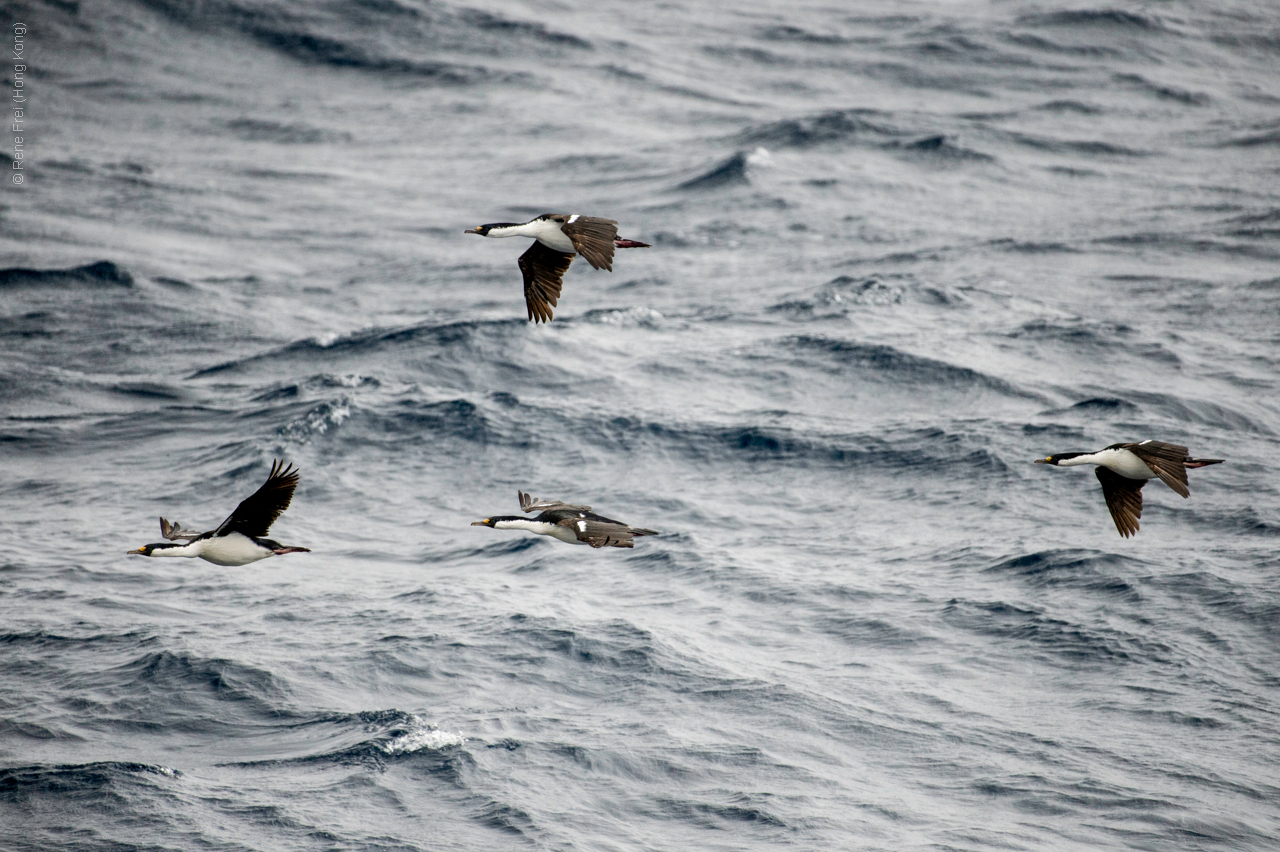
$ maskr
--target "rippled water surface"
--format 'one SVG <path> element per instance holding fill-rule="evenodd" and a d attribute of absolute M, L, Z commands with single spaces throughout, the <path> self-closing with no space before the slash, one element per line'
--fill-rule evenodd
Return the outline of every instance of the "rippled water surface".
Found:
<path fill-rule="evenodd" d="M 1036 3 L 698 3 L 89 0 L 9 5 L 29 25 L 26 181 L 0 199 L 0 845 L 18 850 L 737 850 L 1280 849 L 1280 504 L 1275 465 L 1280 442 L 1280 15 L 1270 2 Z M 463 229 L 559 211 L 608 216 L 651 249 L 619 251 L 612 274 L 573 264 L 553 324 L 527 324 L 516 260 L 528 241 L 481 241 Z M 298 464 L 303 481 L 272 537 L 313 550 L 236 568 L 124 555 L 156 537 L 159 514 L 206 530 L 263 481 L 274 457 Z M 1119 537 L 1090 470 L 1035 467 L 1032 458 L 1148 437 L 1227 463 L 1191 472 L 1191 499 L 1150 484 L 1139 535 Z M 579 503 L 663 534 L 627 550 L 594 550 L 468 524 L 517 510 L 516 489 Z"/>

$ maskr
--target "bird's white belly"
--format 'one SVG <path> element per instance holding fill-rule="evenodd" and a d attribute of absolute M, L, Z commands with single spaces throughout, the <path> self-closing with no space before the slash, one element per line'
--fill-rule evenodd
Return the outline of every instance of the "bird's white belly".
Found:
<path fill-rule="evenodd" d="M 199 557 L 214 564 L 226 566 L 241 566 L 274 555 L 271 550 L 261 547 L 251 539 L 239 533 L 232 534 L 203 540 Z"/>
<path fill-rule="evenodd" d="M 576 253 L 576 249 L 571 240 L 561 232 L 555 229 L 554 233 L 548 234 L 539 234 L 538 241 L 551 248 L 557 251 L 571 254 Z"/>
<path fill-rule="evenodd" d="M 554 529 L 550 530 L 545 533 L 562 541 L 572 544 L 585 545 L 586 543 L 579 540 L 576 535 L 571 529 L 555 524 Z"/>
<path fill-rule="evenodd" d="M 1128 450 L 1105 450 L 1095 454 L 1098 458 L 1097 464 L 1104 466 L 1116 473 L 1127 478 L 1144 480 L 1153 478 L 1157 475 L 1152 470 L 1140 457 Z"/>
<path fill-rule="evenodd" d="M 537 240 L 552 249 L 570 254 L 575 253 L 576 249 L 571 239 L 563 233 L 558 223 L 548 221 L 538 220 L 534 225 L 535 235 Z"/>

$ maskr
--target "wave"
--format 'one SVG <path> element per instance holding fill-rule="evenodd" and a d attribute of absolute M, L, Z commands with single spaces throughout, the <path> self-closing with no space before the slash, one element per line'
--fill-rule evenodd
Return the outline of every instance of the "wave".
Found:
<path fill-rule="evenodd" d="M 900 142 L 896 140 L 886 143 L 886 148 L 920 155 L 924 158 L 942 162 L 994 162 L 996 157 L 958 145 L 945 135 L 937 134 L 910 142 Z"/>
<path fill-rule="evenodd" d="M 129 762 L 106 761 L 83 764 L 42 765 L 38 764 L 0 769 L 0 801 L 21 806 L 36 796 L 51 795 L 62 797 L 72 795 L 82 804 L 92 805 L 96 800 L 106 804 L 112 801 L 126 802 L 132 794 L 115 790 L 140 785 L 156 785 L 162 779 L 182 778 L 182 772 L 164 765 Z"/>
<path fill-rule="evenodd" d="M 290 717 L 291 690 L 284 681 L 267 671 L 245 663 L 165 650 L 145 654 L 124 664 L 98 671 L 88 671 L 73 677 L 83 694 L 81 711 L 94 715 L 103 724 L 129 729 L 154 730 L 232 730 L 243 724 L 246 718 L 274 720 Z"/>
<path fill-rule="evenodd" d="M 673 672 L 662 665 L 659 658 L 664 656 L 651 633 L 620 619 L 591 625 L 590 629 L 574 629 L 562 627 L 556 619 L 535 617 L 519 614 L 510 617 L 498 630 L 505 647 L 522 646 L 539 652 L 562 657 L 577 663 L 632 674 Z M 528 652 L 516 652 L 522 656 Z"/>
<path fill-rule="evenodd" d="M 925 466 L 945 466 L 954 470 L 975 470 L 989 473 L 1007 471 L 1007 466 L 986 448 L 970 447 L 939 429 L 916 429 L 888 437 L 861 435 L 828 435 L 782 427 L 745 424 L 730 426 L 678 426 L 630 417 L 616 417 L 594 425 L 584 424 L 581 431 L 587 438 L 631 455 L 645 449 L 719 467 L 735 454 L 756 463 L 768 460 L 794 467 L 813 465 L 828 471 L 834 467 L 886 469 L 901 469 Z"/>
<path fill-rule="evenodd" d="M 350 134 L 321 129 L 302 122 L 283 123 L 274 121 L 248 118 L 240 118 L 222 122 L 221 126 L 238 138 L 246 141 L 255 142 L 263 141 L 289 145 L 315 144 L 350 141 Z M 296 172 L 281 177 L 299 177 Z"/>
<path fill-rule="evenodd" d="M 1014 143 L 1033 149 L 1055 153 L 1078 155 L 1090 158 L 1105 157 L 1128 157 L 1133 158 L 1151 156 L 1150 152 L 1131 148 L 1113 143 L 1096 140 L 1062 139 L 1011 131 L 1003 134 Z"/>
<path fill-rule="evenodd" d="M 1129 416 L 1139 411 L 1139 407 L 1130 401 L 1116 397 L 1095 397 L 1072 404 L 1068 410 L 1089 415 L 1102 414 L 1122 414 Z"/>
<path fill-rule="evenodd" d="M 1239 147 L 1248 148 L 1266 146 L 1280 145 L 1280 129 L 1272 129 L 1246 135 L 1234 137 L 1223 144 L 1232 147 Z"/>
<path fill-rule="evenodd" d="M 853 369 L 861 380 L 890 381 L 915 387 L 941 385 L 953 390 L 965 388 L 990 390 L 1011 397 L 1042 400 L 1040 395 L 1021 389 L 1006 381 L 971 369 L 908 353 L 888 345 L 864 343 L 816 336 L 802 335 L 785 338 L 770 347 L 803 359 L 814 358 L 838 367 L 843 373 Z"/>
<path fill-rule="evenodd" d="M 1105 353 L 1107 357 L 1125 355 L 1162 363 L 1172 367 L 1181 366 L 1181 360 L 1177 354 L 1160 343 L 1147 343 L 1134 339 L 1137 335 L 1137 329 L 1123 323 L 1081 322 L 1068 323 L 1045 320 L 1032 320 L 1005 334 L 1010 339 L 1033 341 L 1037 343 L 1062 344 L 1078 351 L 1098 350 L 1097 358 Z"/>
<path fill-rule="evenodd" d="M 817 33 L 792 25 L 776 25 L 760 29 L 758 34 L 760 38 L 771 41 L 796 43 L 814 45 L 823 45 L 840 46 L 850 44 L 849 40 L 839 35 L 826 33 Z"/>
<path fill-rule="evenodd" d="M 0 286 L 25 286 L 32 287 L 78 285 L 104 285 L 130 287 L 134 286 L 134 279 L 125 269 L 110 261 L 103 260 L 94 263 L 68 269 L 40 269 L 14 268 L 0 269 Z"/>
<path fill-rule="evenodd" d="M 1133 558 L 1099 551 L 1079 549 L 1065 549 L 1034 552 L 1006 558 L 984 569 L 984 573 L 1014 577 L 1031 588 L 1065 588 L 1093 592 L 1135 603 L 1142 599 L 1140 588 L 1132 579 L 1133 566 L 1143 564 Z"/>
<path fill-rule="evenodd" d="M 771 122 L 741 132 L 738 137 L 742 142 L 769 147 L 804 147 L 839 142 L 872 142 L 880 144 L 906 134 L 887 123 L 888 115 L 878 110 L 860 108 L 854 109 L 825 111 L 814 115 Z"/>
<path fill-rule="evenodd" d="M 1016 19 L 1018 23 L 1027 26 L 1064 27 L 1068 28 L 1089 29 L 1098 28 L 1125 31 L 1160 32 L 1168 32 L 1168 28 L 1155 16 L 1121 9 L 1109 8 L 1087 9 L 1062 10 L 1053 12 L 1023 14 Z"/>
<path fill-rule="evenodd" d="M 1041 104 L 1035 107 L 1034 111 L 1085 115 L 1097 115 L 1105 112 L 1102 108 L 1073 99 L 1059 99 Z"/>
<path fill-rule="evenodd" d="M 1159 99 L 1177 102 L 1189 106 L 1209 106 L 1213 101 L 1212 97 L 1207 94 L 1199 92 L 1193 92 L 1168 85 L 1153 82 L 1138 74 L 1117 74 L 1112 78 L 1118 82 L 1132 85 L 1140 91 L 1150 94 Z"/>
<path fill-rule="evenodd" d="M 1169 645 L 1118 628 L 1094 624 L 1086 624 L 1050 614 L 1048 608 L 994 601 L 952 599 L 943 609 L 943 620 L 957 628 L 1009 643 L 1009 653 L 1018 653 L 1019 646 L 1086 666 L 1111 665 L 1164 666 L 1176 661 L 1179 657 Z"/>
<path fill-rule="evenodd" d="M 143 0 L 144 5 L 177 25 L 200 32 L 219 32 L 246 36 L 260 46 L 303 63 L 412 78 L 436 84 L 461 86 L 521 77 L 466 61 L 469 54 L 493 58 L 508 55 L 545 57 L 549 53 L 592 51 L 592 43 L 576 34 L 554 30 L 541 22 L 512 19 L 490 10 L 401 3 L 394 0 L 351 2 L 336 0 L 307 4 L 238 2 L 230 0 Z M 441 55 L 456 55 L 464 61 L 445 61 Z"/>
<path fill-rule="evenodd" d="M 415 714 L 393 709 L 319 716 L 290 725 L 271 727 L 262 733 L 249 738 L 250 742 L 239 747 L 254 754 L 254 758 L 222 764 L 229 766 L 258 766 L 297 763 L 330 763 L 371 765 L 380 769 L 391 761 L 419 754 L 432 756 L 445 762 L 461 759 L 458 749 L 470 740 L 463 734 L 445 731 Z"/>
<path fill-rule="evenodd" d="M 1243 238 L 1274 239 L 1280 236 L 1280 209 L 1272 209 L 1259 213 L 1252 213 L 1240 215 L 1232 218 L 1225 223 L 1226 227 L 1225 233 L 1230 236 Z"/>
<path fill-rule="evenodd" d="M 678 185 L 677 189 L 699 191 L 722 188 L 726 186 L 748 184 L 749 180 L 747 175 L 748 157 L 746 153 L 740 151 L 703 173 Z"/>
<path fill-rule="evenodd" d="M 0 633 L 0 645 L 6 645 L 18 648 L 56 648 L 63 652 L 70 649 L 86 648 L 100 648 L 120 643 L 129 645 L 148 644 L 154 640 L 153 636 L 140 630 L 117 634 L 106 633 L 83 636 L 69 636 L 44 630 Z"/>
<path fill-rule="evenodd" d="M 18 737 L 26 739 L 41 741 L 59 740 L 64 741 L 84 741 L 85 738 L 68 730 L 61 730 L 34 723 L 0 718 L 0 740 L 11 737 Z"/>
<path fill-rule="evenodd" d="M 497 355 L 500 362 L 510 363 L 510 353 L 520 347 L 513 341 L 525 332 L 526 320 L 518 318 L 500 320 L 470 320 L 442 323 L 430 321 L 407 327 L 365 329 L 329 339 L 310 338 L 296 341 L 268 351 L 221 363 L 195 371 L 187 378 L 203 378 L 226 373 L 242 373 L 259 366 L 275 371 L 280 362 L 295 362 L 310 365 L 329 362 L 345 364 L 352 360 L 382 353 L 391 349 L 421 347 L 472 361 Z M 353 375 L 350 370 L 340 370 L 334 373 Z"/>
<path fill-rule="evenodd" d="M 888 306 L 902 304 L 908 293 L 907 287 L 900 284 L 890 284 L 879 278 L 856 278 L 842 274 L 828 281 L 810 295 L 781 301 L 765 309 L 771 313 L 787 313 L 792 320 L 820 319 L 847 315 L 852 309 L 876 306 Z"/>

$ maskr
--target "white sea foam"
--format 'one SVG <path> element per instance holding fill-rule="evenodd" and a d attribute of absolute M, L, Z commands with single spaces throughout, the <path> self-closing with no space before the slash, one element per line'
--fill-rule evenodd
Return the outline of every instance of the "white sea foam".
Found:
<path fill-rule="evenodd" d="M 436 750 L 464 744 L 469 740 L 462 734 L 442 730 L 415 715 L 411 717 L 411 721 L 407 729 L 398 733 L 389 740 L 378 744 L 379 748 L 389 755 L 398 755 L 412 753 L 424 749 Z"/>

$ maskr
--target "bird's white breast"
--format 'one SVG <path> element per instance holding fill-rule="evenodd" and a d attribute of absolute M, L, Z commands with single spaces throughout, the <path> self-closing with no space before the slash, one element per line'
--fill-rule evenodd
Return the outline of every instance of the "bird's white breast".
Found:
<path fill-rule="evenodd" d="M 202 546 L 198 557 L 215 564 L 227 566 L 237 566 L 247 564 L 274 555 L 270 549 L 261 546 L 248 537 L 237 532 L 224 536 L 217 536 L 197 542 Z"/>
<path fill-rule="evenodd" d="M 567 253 L 575 253 L 576 249 L 570 238 L 562 232 L 560 223 L 547 220 L 535 220 L 539 227 L 536 236 L 538 241 L 555 250 Z"/>

